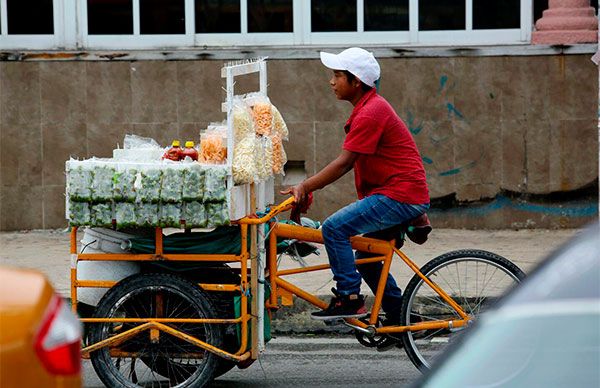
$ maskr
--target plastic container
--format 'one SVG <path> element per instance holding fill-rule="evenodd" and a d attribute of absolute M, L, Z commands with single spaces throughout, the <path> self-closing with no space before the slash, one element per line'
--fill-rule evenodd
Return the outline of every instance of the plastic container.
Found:
<path fill-rule="evenodd" d="M 173 140 L 171 148 L 168 149 L 163 156 L 163 159 L 168 159 L 174 161 L 178 161 L 182 159 L 182 149 L 180 146 L 180 141 L 178 140 Z"/>
<path fill-rule="evenodd" d="M 140 267 L 139 263 L 126 261 L 79 261 L 77 264 L 77 280 L 102 280 L 119 281 L 127 277 L 140 272 Z M 81 241 L 81 248 L 80 253 L 125 253 L 128 239 L 135 236 L 107 229 L 99 228 L 86 228 Z M 91 288 L 83 287 L 78 289 L 78 301 L 84 303 L 95 306 L 108 290 L 105 288 Z"/>
<path fill-rule="evenodd" d="M 194 142 L 192 141 L 186 141 L 185 146 L 185 147 L 182 151 L 181 155 L 181 159 L 185 159 L 186 156 L 189 156 L 192 160 L 197 161 L 198 159 L 198 152 L 194 147 Z"/>

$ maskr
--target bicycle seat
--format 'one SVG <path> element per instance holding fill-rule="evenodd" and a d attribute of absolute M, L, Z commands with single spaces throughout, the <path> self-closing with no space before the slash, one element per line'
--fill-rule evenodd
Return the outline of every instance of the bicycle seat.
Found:
<path fill-rule="evenodd" d="M 420 245 L 424 244 L 428 238 L 428 234 L 432 231 L 432 227 L 430 222 L 426 213 L 424 213 L 416 218 L 410 221 L 406 230 L 406 233 L 410 240 Z"/>
<path fill-rule="evenodd" d="M 430 222 L 426 213 L 423 213 L 422 215 L 403 223 L 376 233 L 380 239 L 390 240 L 395 239 L 395 247 L 400 248 L 403 246 L 406 236 L 415 243 L 421 245 L 427 241 L 429 233 L 433 230 Z"/>

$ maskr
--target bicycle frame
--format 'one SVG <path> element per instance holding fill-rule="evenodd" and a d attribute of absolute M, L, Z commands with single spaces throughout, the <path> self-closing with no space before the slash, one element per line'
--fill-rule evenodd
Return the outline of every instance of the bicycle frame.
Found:
<path fill-rule="evenodd" d="M 237 362 L 258 358 L 256 344 L 252 341 L 250 350 L 245 351 L 249 343 L 248 332 L 248 322 L 256 323 L 257 317 L 248 311 L 249 278 L 254 285 L 259 274 L 248 269 L 248 260 L 256 261 L 255 251 L 249 250 L 247 244 L 242 244 L 239 255 L 203 254 L 170 254 L 163 251 L 163 237 L 161 228 L 155 228 L 155 252 L 151 254 L 95 254 L 77 253 L 77 227 L 73 227 L 71 233 L 71 298 L 73 311 L 77 313 L 77 288 L 84 287 L 110 288 L 118 282 L 101 280 L 77 280 L 77 262 L 82 260 L 93 261 L 195 261 L 240 263 L 240 284 L 198 284 L 205 291 L 222 291 L 239 292 L 241 297 L 241 317 L 228 319 L 213 318 L 197 319 L 152 317 L 144 318 L 81 318 L 83 323 L 140 323 L 140 325 L 82 349 L 82 354 L 86 359 L 91 352 L 111 345 L 110 353 L 114 356 L 136 356 L 131 352 L 126 352 L 117 348 L 119 344 L 143 331 L 148 331 L 150 341 L 157 341 L 161 332 L 170 334 L 226 359 Z M 345 319 L 348 324 L 370 335 L 435 329 L 458 328 L 467 325 L 471 318 L 454 300 L 432 281 L 422 274 L 417 266 L 401 251 L 395 247 L 394 242 L 357 236 L 351 238 L 352 247 L 357 250 L 378 255 L 356 261 L 357 265 L 373 262 L 383 261 L 383 268 L 376 292 L 373 307 L 367 322 L 356 319 Z M 412 271 L 420 277 L 445 301 L 456 311 L 461 319 L 432 321 L 405 326 L 395 326 L 377 327 L 377 323 L 386 282 L 394 253 L 398 255 Z M 240 225 L 241 241 L 247 241 L 249 227 L 251 235 L 255 235 L 257 226 L 270 222 L 269 252 L 267 258 L 266 269 L 268 270 L 271 293 L 269 300 L 265 302 L 265 307 L 270 310 L 279 309 L 279 299 L 285 300 L 289 294 L 295 295 L 320 308 L 325 308 L 328 304 L 314 295 L 283 279 L 284 276 L 331 269 L 329 264 L 316 265 L 302 268 L 282 270 L 278 270 L 276 245 L 277 237 L 317 243 L 323 243 L 321 231 L 300 226 L 272 222 L 273 217 L 292 208 L 293 197 L 274 207 L 262 218 L 246 217 L 234 223 Z M 225 351 L 169 326 L 170 323 L 225 324 L 241 324 L 240 348 L 235 354 Z"/>
<path fill-rule="evenodd" d="M 367 237 L 355 236 L 350 239 L 353 248 L 360 251 L 377 254 L 377 256 L 356 260 L 357 265 L 383 261 L 382 271 L 375 295 L 374 303 L 367 324 L 357 319 L 345 319 L 352 325 L 364 329 L 369 329 L 372 334 L 398 333 L 409 331 L 464 327 L 471 318 L 459 305 L 436 284 L 421 273 L 417 265 L 401 251 L 394 246 L 395 241 L 384 241 Z M 408 326 L 398 326 L 376 327 L 386 282 L 394 253 L 398 255 L 412 271 L 420 277 L 445 301 L 453 308 L 462 319 L 454 320 L 442 320 L 416 324 Z M 311 229 L 299 226 L 277 223 L 271 223 L 269 256 L 267 262 L 270 276 L 271 294 L 267 308 L 278 308 L 279 289 L 297 296 L 320 308 L 326 308 L 328 304 L 314 295 L 281 278 L 285 276 L 331 269 L 329 264 L 318 265 L 295 269 L 279 270 L 277 266 L 277 260 L 276 245 L 277 237 L 317 243 L 324 243 L 320 230 Z"/>

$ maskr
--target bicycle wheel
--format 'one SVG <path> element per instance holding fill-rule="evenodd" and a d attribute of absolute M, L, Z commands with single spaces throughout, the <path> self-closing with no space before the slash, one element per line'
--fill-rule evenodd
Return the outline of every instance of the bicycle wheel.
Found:
<path fill-rule="evenodd" d="M 218 356 L 183 340 L 161 331 L 156 338 L 151 339 L 151 332 L 146 330 L 132 336 L 122 343 L 114 346 L 101 348 L 90 355 L 93 366 L 98 376 L 107 387 L 152 387 L 157 386 L 202 387 L 212 380 L 219 361 Z M 101 300 L 94 317 L 119 318 L 146 318 L 150 317 L 173 318 L 218 318 L 209 299 L 199 287 L 182 277 L 170 274 L 155 274 L 135 275 L 124 280 L 109 290 Z M 168 323 L 167 325 L 219 348 L 222 346 L 222 332 L 218 325 L 212 324 Z M 90 335 L 93 344 L 133 328 L 141 323 L 98 323 L 92 327 Z"/>
<path fill-rule="evenodd" d="M 421 268 L 421 273 L 431 280 L 447 293 L 465 312 L 471 315 L 474 319 L 492 305 L 502 295 L 521 281 L 526 276 L 515 264 L 497 254 L 480 250 L 460 250 L 447 253 L 435 258 Z M 457 312 L 417 275 L 414 275 L 404 291 L 401 325 L 411 325 L 421 322 L 461 318 Z M 428 370 L 433 361 L 463 328 L 454 329 L 438 329 L 401 333 L 404 347 L 411 361 L 421 370 Z"/>

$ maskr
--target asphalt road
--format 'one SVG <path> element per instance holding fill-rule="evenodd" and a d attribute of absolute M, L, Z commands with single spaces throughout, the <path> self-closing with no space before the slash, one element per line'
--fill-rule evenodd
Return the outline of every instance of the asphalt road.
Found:
<path fill-rule="evenodd" d="M 352 337 L 317 337 L 313 336 L 287 337 L 278 336 L 268 343 L 265 351 L 255 363 L 243 370 L 236 368 L 217 379 L 211 386 L 219 388 L 242 387 L 346 387 L 350 386 L 361 387 L 397 387 L 408 386 L 419 377 L 420 373 L 410 361 L 402 349 L 394 349 L 387 352 L 381 352 L 362 346 Z M 84 387 L 104 387 L 96 375 L 89 361 L 84 361 Z"/>

